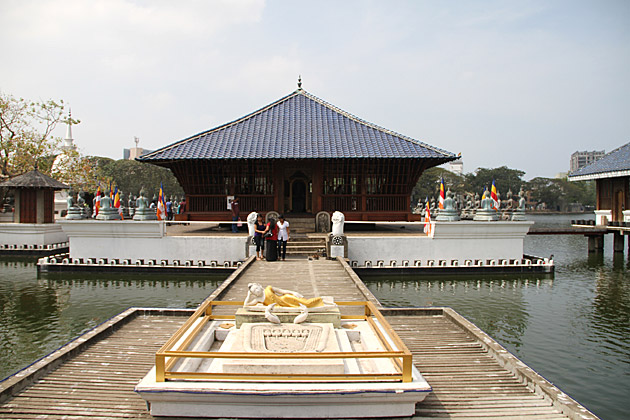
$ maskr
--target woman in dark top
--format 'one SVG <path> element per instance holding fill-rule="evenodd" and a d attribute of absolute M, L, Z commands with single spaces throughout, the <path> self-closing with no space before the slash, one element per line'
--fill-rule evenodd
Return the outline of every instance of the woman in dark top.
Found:
<path fill-rule="evenodd" d="M 263 217 L 260 213 L 257 216 L 257 220 L 255 226 L 255 232 L 254 239 L 256 246 L 256 250 L 257 260 L 264 259 L 264 240 L 263 235 L 266 228 Z"/>
<path fill-rule="evenodd" d="M 267 224 L 264 232 L 263 237 L 265 237 L 267 242 L 265 246 L 266 256 L 267 261 L 277 261 L 277 249 L 278 229 L 275 218 L 271 218 Z M 267 234 L 270 233 L 270 235 Z"/>

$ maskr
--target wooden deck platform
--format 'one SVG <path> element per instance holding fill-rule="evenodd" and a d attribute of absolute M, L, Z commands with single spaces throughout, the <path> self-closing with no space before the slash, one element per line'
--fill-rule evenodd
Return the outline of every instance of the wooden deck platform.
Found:
<path fill-rule="evenodd" d="M 153 365 L 155 352 L 193 310 L 145 309 L 132 308 L 73 341 L 62 348 L 0 384 L 0 419 L 113 419 L 122 418 L 151 419 L 144 402 L 132 389 Z M 562 418 L 591 419 L 597 418 L 525 365 L 476 327 L 447 307 L 422 309 L 382 309 L 383 313 L 414 354 L 414 363 L 433 387 L 434 391 L 425 401 L 417 405 L 415 419 L 440 417 L 445 418 L 558 419 Z M 336 296 L 338 300 L 376 300 L 345 262 L 324 260 L 269 263 L 250 260 L 230 276 L 208 299 L 242 300 L 248 283 L 253 281 L 296 290 L 308 296 L 316 294 Z"/>

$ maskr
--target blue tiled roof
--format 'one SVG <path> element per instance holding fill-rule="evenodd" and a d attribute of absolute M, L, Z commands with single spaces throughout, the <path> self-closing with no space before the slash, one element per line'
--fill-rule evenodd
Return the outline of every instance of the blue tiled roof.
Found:
<path fill-rule="evenodd" d="M 628 176 L 619 172 L 630 171 L 630 143 L 628 143 L 610 152 L 600 159 L 570 174 L 569 178 L 573 180 L 591 179 L 611 177 L 618 175 Z"/>
<path fill-rule="evenodd" d="M 151 162 L 187 159 L 298 159 L 321 158 L 434 158 L 445 162 L 458 158 L 454 154 L 364 121 L 302 90 L 298 90 L 263 108 L 237 120 L 187 138 L 142 156 L 137 160 Z"/>

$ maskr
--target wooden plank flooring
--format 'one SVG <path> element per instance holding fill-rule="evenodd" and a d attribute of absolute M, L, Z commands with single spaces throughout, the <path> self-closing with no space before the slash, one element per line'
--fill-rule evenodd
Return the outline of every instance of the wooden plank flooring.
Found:
<path fill-rule="evenodd" d="M 417 405 L 414 419 L 432 418 L 501 419 L 555 419 L 568 418 L 552 405 L 551 399 L 528 388 L 523 380 L 500 365 L 496 357 L 488 353 L 480 338 L 438 310 L 406 313 L 390 310 L 387 318 L 414 355 L 414 363 L 434 389 L 424 402 Z M 133 392 L 134 387 L 153 365 L 155 352 L 187 317 L 163 315 L 139 315 L 105 338 L 96 342 L 0 406 L 0 419 L 118 419 L 122 418 L 151 419 L 144 401 Z M 309 261 L 288 261 L 273 263 L 255 261 L 228 280 L 232 283 L 214 294 L 217 300 L 243 300 L 249 282 L 257 282 L 295 290 L 307 296 L 332 295 L 338 300 L 367 300 L 365 296 L 340 262 L 323 260 Z"/>
<path fill-rule="evenodd" d="M 180 316 L 160 316 L 142 315 L 132 320 L 108 337 L 93 344 L 85 351 L 66 362 L 58 368 L 4 404 L 0 405 L 0 419 L 116 419 L 121 418 L 152 419 L 146 408 L 146 403 L 133 390 L 138 381 L 147 373 L 154 364 L 155 353 L 187 318 Z"/>
<path fill-rule="evenodd" d="M 417 405 L 414 419 L 441 417 L 475 419 L 511 418 L 528 419 L 567 419 L 560 411 L 552 406 L 552 402 L 529 389 L 521 380 L 504 368 L 486 351 L 482 345 L 459 327 L 443 316 L 386 316 L 389 322 L 414 355 L 414 363 L 433 388 L 433 392 L 422 403 Z"/>

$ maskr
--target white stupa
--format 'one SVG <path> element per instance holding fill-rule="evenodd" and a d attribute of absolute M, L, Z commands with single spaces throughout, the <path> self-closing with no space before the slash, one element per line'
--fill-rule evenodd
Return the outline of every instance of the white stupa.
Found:
<path fill-rule="evenodd" d="M 66 180 L 66 174 L 67 168 L 73 166 L 74 161 L 78 159 L 77 151 L 77 147 L 74 143 L 72 132 L 72 127 L 71 110 L 69 110 L 68 119 L 66 120 L 67 128 L 66 135 L 61 147 L 61 151 L 54 159 L 51 169 L 51 173 L 53 177 Z M 65 190 L 55 192 L 55 218 L 61 218 L 67 207 L 68 192 Z"/>

